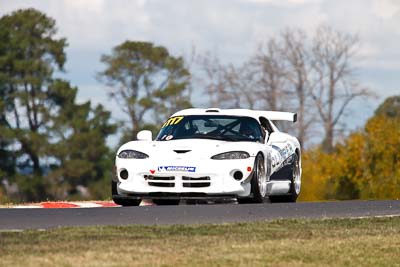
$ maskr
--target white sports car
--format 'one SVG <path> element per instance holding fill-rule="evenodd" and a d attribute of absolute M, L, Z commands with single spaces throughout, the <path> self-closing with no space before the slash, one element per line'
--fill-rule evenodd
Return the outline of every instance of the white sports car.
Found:
<path fill-rule="evenodd" d="M 272 121 L 282 120 L 295 122 L 297 117 L 295 113 L 238 109 L 203 109 L 193 108 L 180 111 L 172 115 L 164 124 L 154 141 L 150 131 L 145 130 L 138 133 L 137 140 L 126 143 L 118 149 L 112 183 L 112 196 L 115 203 L 125 206 L 139 205 L 142 199 L 152 199 L 155 204 L 179 204 L 180 199 L 201 199 L 236 198 L 238 203 L 261 203 L 268 197 L 271 202 L 295 202 L 301 190 L 301 150 L 299 142 L 296 138 L 280 131 Z"/>

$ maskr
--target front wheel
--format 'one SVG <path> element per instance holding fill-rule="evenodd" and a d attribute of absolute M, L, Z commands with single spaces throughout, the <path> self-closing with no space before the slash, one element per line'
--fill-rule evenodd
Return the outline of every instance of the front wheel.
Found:
<path fill-rule="evenodd" d="M 115 204 L 123 206 L 139 206 L 141 202 L 141 199 L 124 199 L 118 198 L 117 186 L 117 182 L 113 181 L 111 181 L 111 188 L 112 198 Z"/>
<path fill-rule="evenodd" d="M 242 198 L 237 198 L 237 200 L 239 204 L 250 203 L 263 203 L 266 195 L 267 189 L 267 180 L 264 161 L 264 157 L 260 154 L 259 153 L 256 157 L 254 165 L 253 175 L 251 181 L 251 195 L 250 197 Z"/>

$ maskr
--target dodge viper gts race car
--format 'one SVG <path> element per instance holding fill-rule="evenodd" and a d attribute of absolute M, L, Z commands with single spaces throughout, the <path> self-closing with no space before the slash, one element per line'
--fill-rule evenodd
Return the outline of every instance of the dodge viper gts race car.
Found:
<path fill-rule="evenodd" d="M 297 117 L 295 113 L 241 109 L 203 109 L 193 108 L 180 111 L 172 115 L 162 126 L 154 141 L 150 131 L 144 130 L 137 134 L 137 141 L 131 141 L 121 146 L 117 151 L 114 174 L 112 180 L 112 197 L 115 203 L 125 206 L 139 205 L 142 199 L 152 199 L 155 204 L 178 204 L 181 199 L 200 199 L 205 200 L 223 198 L 227 199 L 236 198 L 238 203 L 260 203 L 269 198 L 270 202 L 295 202 L 301 190 L 301 149 L 298 139 L 280 131 L 273 121 L 288 121 L 295 122 Z"/>

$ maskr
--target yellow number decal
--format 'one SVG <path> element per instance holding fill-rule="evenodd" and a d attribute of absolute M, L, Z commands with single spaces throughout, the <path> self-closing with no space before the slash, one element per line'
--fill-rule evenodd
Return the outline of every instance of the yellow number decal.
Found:
<path fill-rule="evenodd" d="M 183 121 L 181 120 L 185 117 L 181 116 L 179 117 L 175 117 L 175 120 L 173 124 L 177 124 L 181 121 Z"/>
<path fill-rule="evenodd" d="M 162 128 L 172 125 L 175 125 L 179 123 L 184 117 L 182 116 L 178 116 L 180 117 L 173 117 L 169 119 L 163 124 Z"/>

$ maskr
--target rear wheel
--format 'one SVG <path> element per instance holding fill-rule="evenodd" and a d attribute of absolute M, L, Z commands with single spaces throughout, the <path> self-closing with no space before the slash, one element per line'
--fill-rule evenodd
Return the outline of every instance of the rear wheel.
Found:
<path fill-rule="evenodd" d="M 250 197 L 242 198 L 237 198 L 237 200 L 239 204 L 250 203 L 263 203 L 266 195 L 267 187 L 267 180 L 264 161 L 264 157 L 260 154 L 259 153 L 256 157 L 254 165 L 253 175 L 251 181 L 251 195 Z"/>
<path fill-rule="evenodd" d="M 139 206 L 141 202 L 141 199 L 124 199 L 118 198 L 117 186 L 117 182 L 113 181 L 111 181 L 111 188 L 112 198 L 115 204 L 123 206 Z"/>
<path fill-rule="evenodd" d="M 269 196 L 269 199 L 271 203 L 288 202 L 296 202 L 301 190 L 301 180 L 300 163 L 297 154 L 296 155 L 295 153 L 294 158 L 292 165 L 292 170 L 290 180 L 291 181 L 289 193 L 288 195 L 274 196 Z"/>
<path fill-rule="evenodd" d="M 180 201 L 179 199 L 154 199 L 152 200 L 154 204 L 159 205 L 178 205 Z"/>

